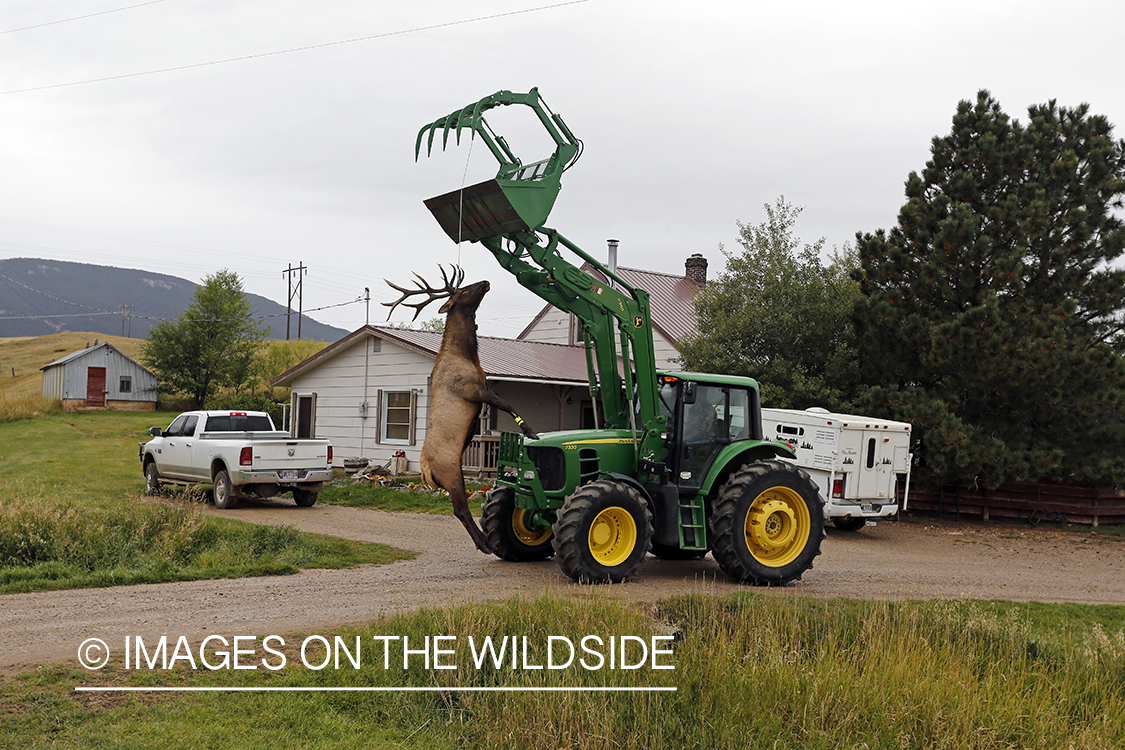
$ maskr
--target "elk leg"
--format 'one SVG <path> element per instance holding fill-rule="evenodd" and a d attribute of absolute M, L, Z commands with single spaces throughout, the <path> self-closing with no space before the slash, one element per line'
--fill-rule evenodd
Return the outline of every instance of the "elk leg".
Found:
<path fill-rule="evenodd" d="M 533 431 L 515 411 L 513 407 L 494 392 L 486 387 L 481 389 L 474 400 L 483 403 L 488 404 L 496 408 L 506 412 L 512 416 L 524 435 L 532 439 L 538 439 L 538 435 Z"/>
<path fill-rule="evenodd" d="M 455 515 L 461 522 L 480 551 L 486 554 L 494 554 L 484 534 L 478 526 L 469 509 L 468 497 L 459 463 L 455 466 L 440 464 L 435 467 L 424 453 L 423 455 L 422 476 L 424 482 L 431 486 L 440 487 L 449 492 Z"/>

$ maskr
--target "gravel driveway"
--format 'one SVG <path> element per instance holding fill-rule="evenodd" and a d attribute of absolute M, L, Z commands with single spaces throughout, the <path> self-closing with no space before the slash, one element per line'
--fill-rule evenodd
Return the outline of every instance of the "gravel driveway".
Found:
<path fill-rule="evenodd" d="M 742 588 L 726 579 L 712 559 L 687 562 L 650 559 L 628 584 L 580 587 L 561 574 L 555 562 L 507 563 L 479 553 L 454 517 L 399 513 L 319 505 L 300 509 L 285 499 L 230 511 L 207 511 L 255 523 L 292 525 L 301 530 L 418 550 L 415 560 L 348 570 L 309 570 L 290 576 L 156 584 L 0 596 L 0 672 L 11 673 L 53 663 L 75 663 L 79 644 L 91 636 L 119 645 L 127 635 L 151 638 L 185 636 L 194 643 L 212 633 L 224 636 L 317 633 L 339 626 L 361 624 L 386 614 L 424 606 L 513 597 L 535 597 L 546 592 L 629 601 L 650 601 L 680 593 L 725 594 Z M 1125 605 L 1125 543 L 1083 530 L 938 523 L 932 519 L 912 519 L 849 533 L 830 528 L 819 558 L 803 580 L 780 589 L 759 589 L 772 595 L 887 599 L 968 598 Z"/>

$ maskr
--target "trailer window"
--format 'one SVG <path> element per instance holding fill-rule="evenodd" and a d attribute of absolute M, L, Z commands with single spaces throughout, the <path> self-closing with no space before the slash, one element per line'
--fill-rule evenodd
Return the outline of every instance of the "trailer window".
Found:
<path fill-rule="evenodd" d="M 866 468 L 870 469 L 874 467 L 875 463 L 876 439 L 871 437 L 868 441 L 866 463 Z"/>

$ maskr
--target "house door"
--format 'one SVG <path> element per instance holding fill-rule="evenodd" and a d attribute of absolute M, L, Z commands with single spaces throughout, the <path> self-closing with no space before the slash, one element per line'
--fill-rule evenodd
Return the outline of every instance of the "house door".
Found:
<path fill-rule="evenodd" d="M 87 371 L 87 383 L 85 407 L 105 407 L 106 399 L 106 368 L 102 367 L 89 367 Z"/>

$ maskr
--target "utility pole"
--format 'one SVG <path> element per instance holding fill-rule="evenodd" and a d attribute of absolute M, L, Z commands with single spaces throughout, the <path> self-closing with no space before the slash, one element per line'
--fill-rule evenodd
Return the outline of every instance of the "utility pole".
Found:
<path fill-rule="evenodd" d="M 369 320 L 370 300 L 370 292 L 369 287 L 365 287 L 365 296 L 366 310 L 365 325 L 369 326 L 370 324 Z"/>
<path fill-rule="evenodd" d="M 131 304 L 126 304 L 124 302 L 121 306 L 122 322 L 122 336 L 131 338 L 131 319 L 134 306 Z"/>
<path fill-rule="evenodd" d="M 290 318 L 292 310 L 292 304 L 295 293 L 298 299 L 298 339 L 301 339 L 301 320 L 303 308 L 303 275 L 308 271 L 301 261 L 299 266 L 295 268 L 290 264 L 287 270 L 282 273 L 288 276 L 287 330 L 286 337 L 287 342 L 290 338 Z M 297 274 L 296 279 L 294 279 L 293 273 Z"/>

